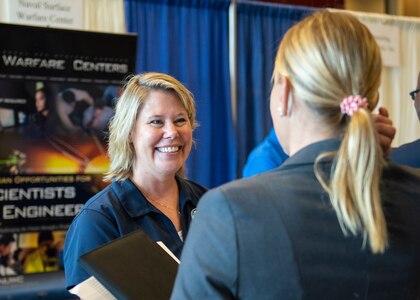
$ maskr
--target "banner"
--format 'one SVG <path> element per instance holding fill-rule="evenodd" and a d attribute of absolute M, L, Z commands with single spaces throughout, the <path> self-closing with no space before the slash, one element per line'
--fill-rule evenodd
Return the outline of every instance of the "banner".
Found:
<path fill-rule="evenodd" d="M 113 114 L 115 102 L 121 92 L 123 80 L 135 69 L 136 36 L 23 26 L 7 24 L 0 24 L 0 126 L 0 296 L 6 285 L 12 291 L 15 285 L 21 285 L 34 280 L 33 275 L 40 281 L 45 273 L 63 270 L 62 253 L 65 234 L 69 225 L 86 200 L 104 187 L 102 176 L 109 164 L 106 153 L 106 138 L 108 123 Z"/>

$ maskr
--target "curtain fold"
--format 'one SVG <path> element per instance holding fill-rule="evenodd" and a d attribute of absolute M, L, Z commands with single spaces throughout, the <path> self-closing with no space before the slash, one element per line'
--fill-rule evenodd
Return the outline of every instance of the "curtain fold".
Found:
<path fill-rule="evenodd" d="M 83 3 L 83 29 L 87 30 L 96 31 L 108 32 L 115 33 L 125 33 L 125 17 L 124 4 L 123 0 L 84 0 Z"/>
<path fill-rule="evenodd" d="M 8 21 L 8 6 L 9 4 L 5 1 L 0 1 L 0 22 L 7 23 Z"/>
<path fill-rule="evenodd" d="M 269 108 L 269 100 L 271 89 L 271 79 L 276 51 L 283 36 L 288 29 L 307 15 L 315 11 L 313 8 L 251 2 L 247 1 L 238 1 L 237 6 L 237 126 L 238 150 L 238 174 L 240 174 L 249 152 L 266 136 L 272 127 L 272 123 Z"/>
<path fill-rule="evenodd" d="M 153 71 L 167 73 L 175 77 L 183 83 L 195 96 L 197 108 L 197 119 L 200 125 L 193 133 L 196 145 L 193 149 L 187 162 L 187 177 L 209 187 L 216 186 L 236 178 L 236 145 L 233 128 L 230 92 L 228 49 L 228 14 L 230 0 L 125 0 L 127 30 L 138 34 L 138 47 L 136 71 L 141 72 Z"/>

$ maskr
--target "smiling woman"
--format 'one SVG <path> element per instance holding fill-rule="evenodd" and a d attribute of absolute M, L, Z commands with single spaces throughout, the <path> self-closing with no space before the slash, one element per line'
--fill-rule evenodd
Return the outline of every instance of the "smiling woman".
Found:
<path fill-rule="evenodd" d="M 177 80 L 169 75 L 158 73 L 146 73 L 131 77 L 125 86 L 124 91 L 117 103 L 114 116 L 110 124 L 108 146 L 108 153 L 111 161 L 110 168 L 104 177 L 105 181 L 113 181 L 110 185 L 89 200 L 75 218 L 67 233 L 64 251 L 64 261 L 67 287 L 69 288 L 90 277 L 78 264 L 78 258 L 83 254 L 112 240 L 138 229 L 143 229 L 154 241 L 161 241 L 179 258 L 198 200 L 206 190 L 203 186 L 186 179 L 184 175 L 184 164 L 190 152 L 193 140 L 192 133 L 196 125 L 194 100 L 191 93 Z"/>

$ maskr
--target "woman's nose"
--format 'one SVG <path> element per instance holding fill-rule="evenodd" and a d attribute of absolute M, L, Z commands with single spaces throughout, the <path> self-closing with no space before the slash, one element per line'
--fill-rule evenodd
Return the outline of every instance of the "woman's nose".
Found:
<path fill-rule="evenodd" d="M 172 139 L 178 136 L 178 129 L 175 125 L 175 124 L 171 122 L 166 122 L 164 130 L 165 130 L 164 135 L 165 138 L 170 138 Z"/>

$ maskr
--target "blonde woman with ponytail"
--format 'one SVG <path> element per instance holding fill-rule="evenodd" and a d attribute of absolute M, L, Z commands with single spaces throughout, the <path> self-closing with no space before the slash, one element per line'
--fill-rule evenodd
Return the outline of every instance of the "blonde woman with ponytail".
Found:
<path fill-rule="evenodd" d="M 372 114 L 377 105 L 382 65 L 379 47 L 369 30 L 351 14 L 322 11 L 309 16 L 291 28 L 280 43 L 274 67 L 270 109 L 276 134 L 289 158 L 277 169 L 246 179 L 238 180 L 207 192 L 201 200 L 184 249 L 172 299 L 420 299 L 420 171 L 389 163 L 381 149 Z"/>
<path fill-rule="evenodd" d="M 277 55 L 275 65 L 275 76 L 280 80 L 287 81 L 294 91 L 289 96 L 295 97 L 316 116 L 313 120 L 322 122 L 324 128 L 329 130 L 326 136 L 332 138 L 338 136 L 342 138 L 342 143 L 337 152 L 322 154 L 316 159 L 315 168 L 325 156 L 334 156 L 330 181 L 324 179 L 320 170 L 316 168 L 315 173 L 320 182 L 329 195 L 340 225 L 344 233 L 350 232 L 355 236 L 359 230 L 368 240 L 373 253 L 383 252 L 387 244 L 386 225 L 380 201 L 379 182 L 384 162 L 382 152 L 377 138 L 373 120 L 370 113 L 377 105 L 380 80 L 381 60 L 380 49 L 370 32 L 354 17 L 346 16 L 347 27 L 342 25 L 343 20 L 331 13 L 320 16 L 312 22 L 320 23 L 317 35 L 312 34 L 312 27 L 302 23 L 291 29 L 282 42 Z M 336 30 L 335 26 L 342 26 L 341 31 Z M 279 135 L 283 131 L 280 126 Z"/>

